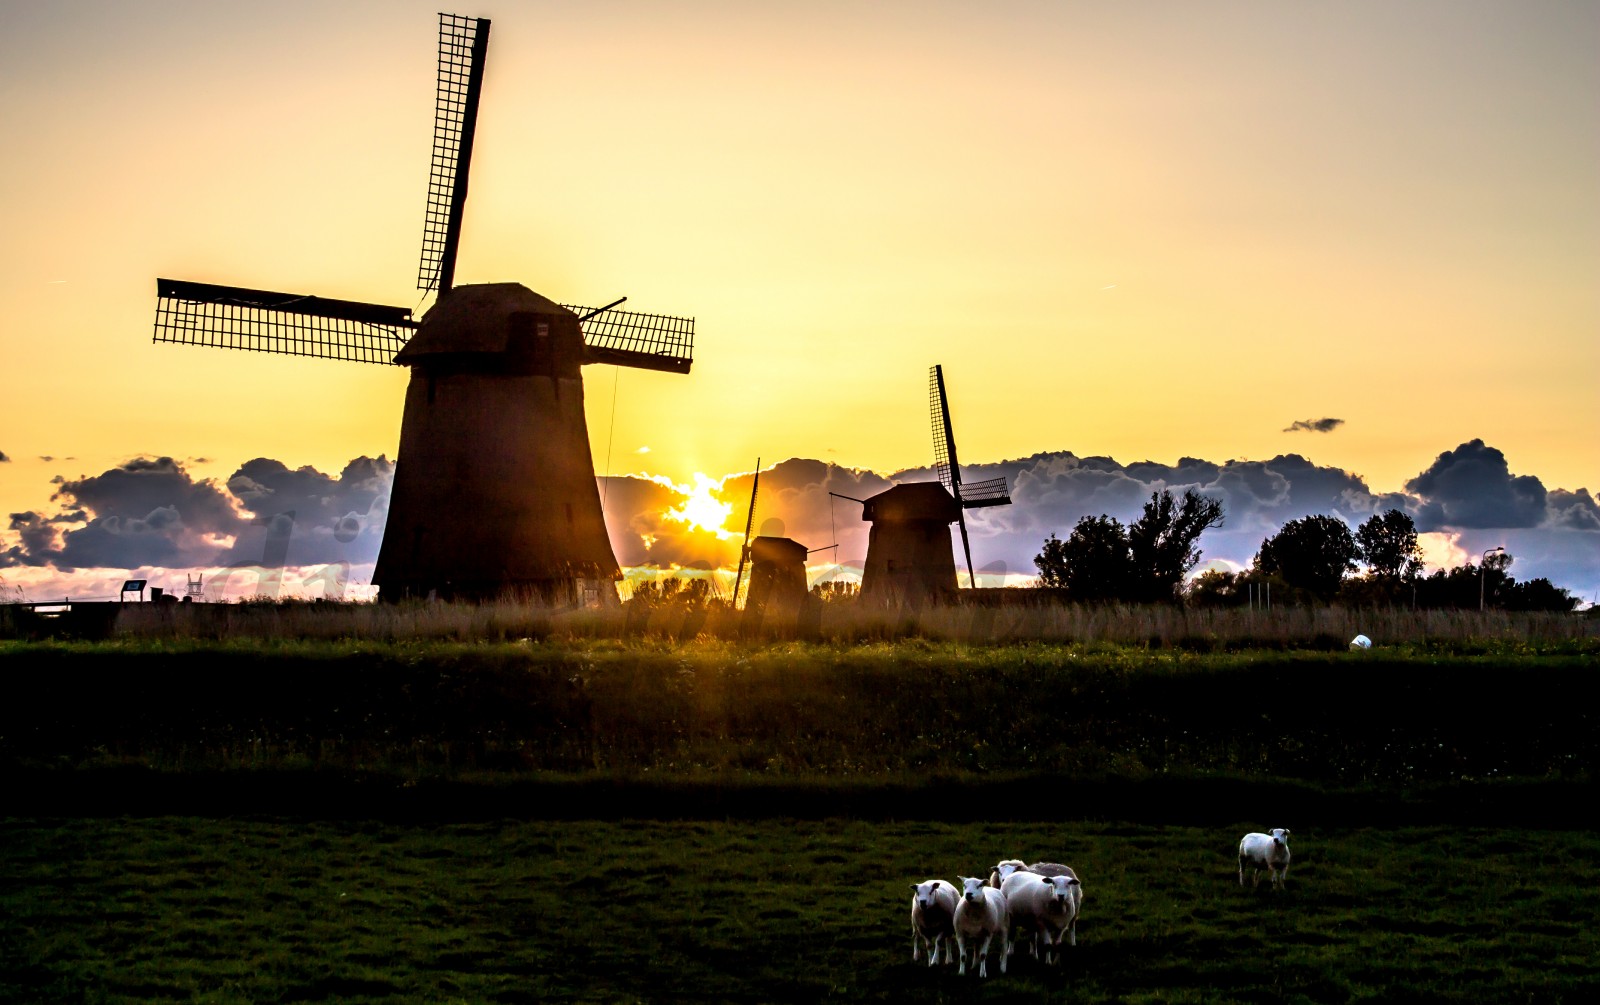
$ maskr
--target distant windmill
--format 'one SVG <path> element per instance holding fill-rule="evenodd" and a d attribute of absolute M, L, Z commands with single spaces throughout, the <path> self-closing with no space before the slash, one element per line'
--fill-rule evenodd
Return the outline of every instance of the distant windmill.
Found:
<path fill-rule="evenodd" d="M 386 528 L 373 579 L 384 599 L 429 595 L 480 598 L 517 592 L 567 602 L 613 597 L 620 573 L 603 521 L 585 421 L 580 367 L 593 362 L 687 374 L 692 364 L 693 320 L 614 310 L 622 299 L 597 310 L 559 305 L 516 283 L 453 286 L 490 25 L 487 19 L 441 14 L 435 127 L 418 288 L 439 295 L 418 325 L 407 308 L 160 279 L 154 340 L 412 367 Z"/>
<path fill-rule="evenodd" d="M 968 509 L 1010 504 L 1004 477 L 966 484 L 962 484 L 941 367 L 937 365 L 930 370 L 929 385 L 937 482 L 903 483 L 862 501 L 864 520 L 872 523 L 861 588 L 863 600 L 882 602 L 917 602 L 953 592 L 958 585 L 948 524 L 958 523 L 971 586 L 975 583 L 964 513 Z"/>
<path fill-rule="evenodd" d="M 807 600 L 806 556 L 810 553 L 803 544 L 786 537 L 766 535 L 751 538 L 760 477 L 760 462 L 758 458 L 752 487 L 746 527 L 731 603 L 737 606 L 746 566 L 750 568 L 749 586 L 744 611 L 757 625 L 769 614 L 775 621 L 792 623 Z"/>

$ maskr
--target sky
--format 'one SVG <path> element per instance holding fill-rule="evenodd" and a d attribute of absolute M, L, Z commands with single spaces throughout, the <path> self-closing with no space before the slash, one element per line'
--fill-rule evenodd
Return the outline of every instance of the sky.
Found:
<path fill-rule="evenodd" d="M 462 12 L 494 19 L 457 282 L 518 281 L 560 302 L 607 303 L 697 319 L 691 375 L 589 367 L 585 389 L 596 471 L 645 508 L 684 500 L 646 487 L 711 485 L 741 532 L 747 471 L 792 459 L 821 465 L 820 481 L 928 476 L 927 368 L 944 366 L 961 459 L 1011 476 L 1017 505 L 984 513 L 973 561 L 1024 573 L 1044 536 L 1156 486 L 1195 485 L 1225 496 L 1230 479 L 1265 472 L 1290 487 L 1238 497 L 1228 529 L 1201 540 L 1208 556 L 1244 564 L 1270 526 L 1317 508 L 1357 521 L 1379 499 L 1416 513 L 1441 564 L 1502 544 L 1521 550 L 1515 576 L 1545 575 L 1587 597 L 1600 589 L 1600 524 L 1585 530 L 1600 476 L 1600 109 L 1600 18 L 1593 3 L 1045 3 L 602 3 L 492 3 Z M 257 460 L 318 475 L 331 496 L 373 506 L 398 442 L 404 369 L 151 344 L 156 276 L 425 307 L 415 282 L 432 126 L 437 3 L 0 2 L 1 284 L 8 307 L 0 326 L 0 494 L 5 581 L 71 585 L 62 555 L 93 538 L 161 537 L 168 553 L 102 547 L 95 561 L 239 559 L 259 515 L 231 484 Z M 799 486 L 782 518 L 820 535 L 821 504 Z M 608 513 L 619 558 L 629 561 L 641 511 Z M 318 532 L 359 560 L 377 517 L 340 542 L 333 510 Z M 1121 473 L 1122 496 L 1084 490 L 1092 473 Z M 175 501 L 210 484 L 205 520 Z M 1296 493 L 1324 474 L 1352 494 Z"/>

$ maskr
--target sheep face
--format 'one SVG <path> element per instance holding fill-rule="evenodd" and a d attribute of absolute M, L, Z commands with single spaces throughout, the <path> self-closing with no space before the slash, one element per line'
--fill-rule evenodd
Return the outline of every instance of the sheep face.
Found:
<path fill-rule="evenodd" d="M 1080 885 L 1077 879 L 1064 876 L 1056 876 L 1052 877 L 1043 877 L 1044 882 L 1051 888 L 1047 898 L 1059 905 L 1065 905 L 1073 902 L 1073 888 Z"/>
<path fill-rule="evenodd" d="M 992 871 L 988 881 L 988 885 L 995 888 L 1001 887 L 1007 877 L 1017 871 L 1027 869 L 1026 864 L 1020 860 L 1003 860 L 996 864 Z"/>
<path fill-rule="evenodd" d="M 970 903 L 977 904 L 982 904 L 985 899 L 984 891 L 985 884 L 984 880 L 974 877 L 960 877 L 963 887 L 962 898 Z"/>
<path fill-rule="evenodd" d="M 938 880 L 933 880 L 914 885 L 916 904 L 925 909 L 930 909 L 938 906 L 938 892 L 941 887 L 947 885 Z"/>
<path fill-rule="evenodd" d="M 1275 844 L 1283 846 L 1287 846 L 1290 830 L 1282 828 L 1276 828 L 1271 831 L 1271 835 Z"/>

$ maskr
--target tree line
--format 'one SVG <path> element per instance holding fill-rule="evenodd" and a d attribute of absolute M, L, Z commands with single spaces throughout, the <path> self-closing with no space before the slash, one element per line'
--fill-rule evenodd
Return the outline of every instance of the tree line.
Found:
<path fill-rule="evenodd" d="M 1200 606 L 1235 606 L 1266 595 L 1279 604 L 1341 603 L 1350 606 L 1387 605 L 1453 609 L 1491 608 L 1519 611 L 1573 611 L 1580 599 L 1542 577 L 1519 583 L 1508 572 L 1514 557 L 1503 550 L 1486 556 L 1480 566 L 1470 564 L 1425 575 L 1418 533 L 1411 517 L 1397 508 L 1373 515 L 1354 529 L 1333 516 L 1310 515 L 1287 523 L 1264 540 L 1248 568 L 1237 573 L 1213 569 L 1188 580 L 1202 554 L 1197 541 L 1205 530 L 1223 525 L 1223 503 L 1187 489 L 1180 500 L 1165 489 L 1154 492 L 1137 520 L 1127 525 L 1108 515 L 1082 517 L 1065 540 L 1052 533 L 1035 559 L 1041 587 L 1060 591 L 1070 600 L 1086 603 L 1173 603 Z"/>

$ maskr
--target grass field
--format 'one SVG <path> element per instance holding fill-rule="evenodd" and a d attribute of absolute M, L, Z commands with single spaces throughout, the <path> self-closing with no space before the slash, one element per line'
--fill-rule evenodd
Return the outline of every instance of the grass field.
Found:
<path fill-rule="evenodd" d="M 1233 851 L 1242 830 L 1292 823 L 1268 818 L 1208 829 L 1099 823 L 1028 825 L 773 820 L 742 822 L 497 822 L 438 825 L 182 818 L 4 821 L 0 927 L 0 999 L 10 1002 L 632 1002 L 926 1001 L 1123 1002 L 1591 1002 L 1600 991 L 1600 842 L 1592 832 L 1502 829 L 1294 829 L 1294 862 L 1285 893 L 1237 886 Z M 1086 887 L 1079 941 L 1058 970 L 1015 956 L 1010 973 L 980 980 L 910 962 L 909 883 L 973 873 L 1012 856 L 1056 858 L 1075 865 Z"/>
<path fill-rule="evenodd" d="M 0 646 L 0 1002 L 752 1002 L 813 1001 L 1236 1002 L 1592 1002 L 1600 989 L 1600 836 L 1587 823 L 1600 740 L 1594 639 L 1455 638 L 1356 652 L 911 641 L 821 644 L 588 638 L 452 641 L 153 638 Z M 1048 972 L 1027 960 L 985 982 L 910 963 L 909 883 L 974 873 L 1008 857 L 1068 861 L 1087 890 L 1079 946 Z M 1243 830 L 1291 827 L 1295 859 L 1286 893 L 1238 888 L 1233 853 Z"/>

